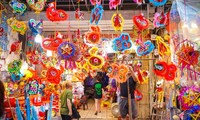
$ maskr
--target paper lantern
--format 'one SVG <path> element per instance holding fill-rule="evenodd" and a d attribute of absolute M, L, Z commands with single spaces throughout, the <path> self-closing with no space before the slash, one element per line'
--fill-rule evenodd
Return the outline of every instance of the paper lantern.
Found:
<path fill-rule="evenodd" d="M 102 5 L 100 5 L 96 4 L 94 8 L 93 8 L 91 12 L 90 23 L 92 24 L 94 21 L 97 26 L 99 22 L 102 18 L 104 10 L 103 9 Z"/>
<path fill-rule="evenodd" d="M 9 5 L 13 8 L 13 12 L 14 14 L 19 13 L 21 15 L 23 15 L 27 9 L 27 6 L 23 3 L 21 3 L 15 0 L 11 0 L 9 3 Z"/>
<path fill-rule="evenodd" d="M 143 16 L 143 14 L 136 16 L 133 17 L 133 22 L 136 27 L 141 31 L 145 29 L 147 29 L 149 24 L 147 19 Z"/>
<path fill-rule="evenodd" d="M 34 1 L 36 0 L 26 0 L 26 1 L 30 7 L 31 9 L 35 10 L 35 13 L 38 14 L 44 9 L 45 5 L 47 0 L 37 0 L 37 2 Z"/>
<path fill-rule="evenodd" d="M 13 29 L 11 30 L 18 32 L 22 35 L 24 35 L 27 29 L 27 27 L 25 23 L 21 21 L 16 20 L 16 18 L 12 17 L 7 20 L 7 24 Z"/>

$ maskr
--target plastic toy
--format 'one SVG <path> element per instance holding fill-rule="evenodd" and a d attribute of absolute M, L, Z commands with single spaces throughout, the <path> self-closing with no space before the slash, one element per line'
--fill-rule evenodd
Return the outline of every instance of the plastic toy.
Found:
<path fill-rule="evenodd" d="M 92 24 L 94 21 L 97 26 L 99 22 L 102 18 L 104 10 L 103 9 L 102 5 L 100 5 L 96 4 L 94 8 L 93 8 L 91 12 L 90 23 Z"/>
<path fill-rule="evenodd" d="M 44 9 L 45 5 L 47 0 L 37 0 L 36 4 L 35 1 L 36 0 L 26 0 L 29 6 L 34 10 L 35 10 L 35 13 L 38 14 Z"/>
<path fill-rule="evenodd" d="M 62 37 L 61 35 L 57 34 L 56 38 L 45 38 L 42 43 L 42 47 L 47 50 L 56 51 L 58 50 L 59 45 L 63 42 Z"/>
<path fill-rule="evenodd" d="M 31 114 L 30 101 L 30 100 L 28 95 L 25 99 L 26 99 L 25 102 L 26 112 L 26 116 L 27 120 L 31 120 Z"/>
<path fill-rule="evenodd" d="M 11 26 L 12 30 L 18 32 L 22 35 L 24 35 L 27 29 L 27 27 L 25 23 L 21 21 L 16 20 L 16 18 L 12 17 L 8 19 L 7 22 L 8 25 Z"/>
<path fill-rule="evenodd" d="M 164 103 L 164 92 L 162 88 L 163 86 L 163 80 L 159 80 L 161 81 L 157 81 L 156 86 L 156 91 L 157 99 L 156 103 L 157 101 L 157 106 L 158 108 L 162 108 Z"/>
<path fill-rule="evenodd" d="M 170 49 L 168 45 L 166 44 L 161 36 L 157 36 L 156 38 L 156 42 L 158 47 L 158 51 L 159 55 L 163 56 L 161 57 L 168 56 L 172 53 L 170 53 Z"/>
<path fill-rule="evenodd" d="M 141 0 L 132 0 L 139 5 L 141 5 L 143 1 Z"/>
<path fill-rule="evenodd" d="M 55 21 L 64 21 L 68 19 L 68 15 L 64 10 L 60 9 L 57 10 L 56 7 L 56 2 L 51 2 L 53 3 L 49 3 L 49 6 L 46 11 L 46 15 L 49 20 L 54 22 Z"/>
<path fill-rule="evenodd" d="M 96 4 L 100 5 L 101 4 L 101 0 L 90 0 L 91 4 L 94 5 L 98 5 Z"/>
<path fill-rule="evenodd" d="M 166 25 L 168 17 L 167 19 L 167 15 L 162 12 L 161 13 L 157 12 L 156 12 L 154 16 L 154 22 L 153 20 L 154 27 L 159 28 L 157 27 L 162 27 Z"/>
<path fill-rule="evenodd" d="M 80 12 L 80 8 L 77 8 L 74 15 L 75 15 L 75 19 L 78 20 L 83 20 L 84 18 L 84 14 L 81 10 Z"/>
<path fill-rule="evenodd" d="M 13 8 L 13 12 L 14 14 L 19 13 L 21 15 L 23 15 L 25 12 L 27 8 L 27 7 L 24 3 L 20 3 L 16 0 L 11 0 L 9 3 L 9 5 Z"/>
<path fill-rule="evenodd" d="M 98 44 L 100 41 L 101 34 L 99 26 L 92 26 L 90 27 L 91 31 L 86 33 L 85 36 L 86 34 L 86 39 L 89 43 L 94 44 Z"/>
<path fill-rule="evenodd" d="M 92 70 L 101 69 L 104 64 L 104 58 L 98 55 L 97 56 L 98 50 L 98 48 L 96 47 L 92 47 L 89 51 L 90 57 L 88 58 L 88 62 L 87 62 L 89 66 L 90 66 Z"/>
<path fill-rule="evenodd" d="M 132 43 L 130 37 L 128 33 L 123 33 L 119 36 L 121 37 L 115 38 L 112 42 L 112 46 L 113 50 L 117 51 L 121 51 L 119 52 L 124 51 L 130 49 L 132 47 Z"/>
<path fill-rule="evenodd" d="M 162 6 L 166 4 L 167 0 L 149 0 L 149 2 L 153 4 L 153 5 L 157 7 Z"/>
<path fill-rule="evenodd" d="M 36 110 L 34 106 L 31 106 L 32 115 L 32 119 L 37 120 L 38 120 L 38 116 Z"/>
<path fill-rule="evenodd" d="M 123 31 L 124 19 L 121 14 L 120 14 L 116 13 L 118 14 L 113 14 L 112 19 L 111 17 L 112 25 L 113 26 L 115 31 L 121 30 L 120 31 L 122 32 Z"/>
<path fill-rule="evenodd" d="M 33 34 L 34 32 L 35 35 L 43 33 L 42 32 L 42 30 L 43 20 L 39 20 L 41 21 L 37 23 L 36 22 L 34 19 L 30 19 L 28 23 L 29 27 Z"/>
<path fill-rule="evenodd" d="M 164 77 L 167 81 L 171 81 L 175 79 L 175 75 L 177 68 L 174 64 L 169 64 L 169 65 L 165 62 L 160 61 L 156 63 L 153 71 L 154 71 L 155 74 L 159 76 Z"/>
<path fill-rule="evenodd" d="M 67 42 L 63 42 L 63 43 L 59 45 L 58 50 L 58 54 L 64 59 L 68 59 L 74 56 L 75 52 L 75 46 L 71 43 Z"/>
<path fill-rule="evenodd" d="M 26 89 L 28 94 L 31 95 L 37 94 L 39 89 L 39 84 L 37 80 L 33 80 L 29 82 L 30 83 L 26 85 Z"/>
<path fill-rule="evenodd" d="M 10 55 L 12 52 L 16 53 L 17 52 L 18 54 L 21 48 L 21 42 L 19 41 L 15 41 L 17 42 L 13 42 L 11 45 L 10 50 Z"/>
<path fill-rule="evenodd" d="M 121 0 L 109 0 L 109 8 L 111 9 L 115 8 L 114 9 L 118 8 L 116 7 L 121 4 Z"/>
<path fill-rule="evenodd" d="M 50 99 L 49 108 L 47 118 L 47 120 L 51 120 L 52 116 L 52 107 L 54 98 L 54 94 L 51 94 Z"/>
<path fill-rule="evenodd" d="M 16 109 L 15 107 L 16 110 L 17 120 L 23 120 L 23 119 L 20 108 L 18 100 L 16 100 Z"/>
<path fill-rule="evenodd" d="M 149 24 L 147 19 L 143 16 L 143 14 L 136 16 L 133 17 L 133 22 L 136 27 L 141 31 L 145 29 L 147 29 Z"/>
<path fill-rule="evenodd" d="M 141 39 L 137 39 L 136 42 L 136 43 L 140 45 L 138 46 L 136 52 L 138 56 L 140 56 L 147 55 L 153 51 L 155 47 L 153 43 L 149 40 L 145 41 L 147 42 L 142 42 L 142 40 Z"/>

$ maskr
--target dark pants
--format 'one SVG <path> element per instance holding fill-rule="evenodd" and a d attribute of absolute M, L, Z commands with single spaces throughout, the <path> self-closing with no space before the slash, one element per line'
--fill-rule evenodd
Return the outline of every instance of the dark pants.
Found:
<path fill-rule="evenodd" d="M 68 115 L 62 115 L 61 113 L 61 116 L 62 120 L 72 120 L 72 117 Z"/>

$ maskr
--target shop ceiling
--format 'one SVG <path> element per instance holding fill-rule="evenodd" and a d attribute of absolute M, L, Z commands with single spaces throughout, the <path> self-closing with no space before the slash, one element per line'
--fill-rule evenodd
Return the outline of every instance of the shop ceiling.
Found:
<path fill-rule="evenodd" d="M 62 9 L 66 11 L 69 15 L 69 19 L 67 21 L 61 22 L 53 22 L 49 21 L 46 17 L 45 11 L 48 6 L 48 3 L 56 1 L 54 0 L 47 0 L 47 2 L 44 11 L 37 15 L 28 7 L 28 12 L 26 12 L 24 16 L 16 16 L 17 19 L 22 20 L 26 22 L 30 19 L 32 18 L 38 21 L 43 18 L 44 23 L 43 27 L 44 27 L 43 31 L 69 31 L 69 30 L 73 31 L 78 29 L 78 28 L 82 31 L 88 31 L 90 25 L 89 21 L 90 17 L 90 13 L 91 9 L 95 6 L 91 5 L 90 0 L 81 0 L 80 5 L 78 6 L 77 0 L 56 0 L 57 5 L 57 9 Z M 165 11 L 170 8 L 170 2 L 169 4 L 162 7 L 157 8 L 152 6 L 148 3 L 148 0 L 144 0 L 145 4 L 138 6 L 137 4 L 133 3 L 133 0 L 121 0 L 122 2 L 118 9 L 119 13 L 121 13 L 125 20 L 125 23 L 123 29 L 125 31 L 132 31 L 133 27 L 133 23 L 132 18 L 134 15 L 138 15 L 142 13 L 143 13 L 145 17 L 149 19 L 150 23 L 150 29 L 153 28 L 152 22 L 155 11 Z M 114 10 L 110 10 L 109 7 L 109 0 L 102 0 L 102 4 L 104 9 L 103 19 L 99 22 L 99 26 L 100 26 L 102 31 L 112 31 L 114 32 L 112 25 L 111 20 L 112 15 L 118 11 Z M 79 6 L 80 10 L 84 12 L 84 20 L 80 21 L 75 20 L 74 15 L 75 11 Z M 11 13 L 12 9 L 8 5 L 7 8 L 10 12 Z M 17 0 L 20 2 L 26 3 L 26 0 Z M 14 15 L 9 15 L 12 16 Z"/>

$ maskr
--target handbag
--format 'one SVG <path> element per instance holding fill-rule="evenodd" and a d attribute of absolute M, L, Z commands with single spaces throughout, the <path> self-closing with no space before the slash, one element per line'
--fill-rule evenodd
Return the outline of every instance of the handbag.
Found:
<path fill-rule="evenodd" d="M 81 117 L 77 109 L 73 103 L 72 104 L 72 117 L 73 119 L 77 119 L 81 118 Z"/>

